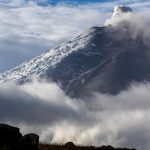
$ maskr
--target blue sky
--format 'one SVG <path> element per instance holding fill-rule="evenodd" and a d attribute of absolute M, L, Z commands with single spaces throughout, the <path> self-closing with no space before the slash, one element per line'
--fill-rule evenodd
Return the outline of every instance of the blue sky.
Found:
<path fill-rule="evenodd" d="M 131 3 L 142 2 L 146 1 L 147 0 L 140 1 L 142 0 L 0 0 L 0 3 L 7 3 L 12 2 L 16 3 L 17 1 L 17 3 L 24 2 L 34 2 L 38 4 L 39 5 L 43 6 L 47 5 L 45 6 L 50 5 L 56 5 L 61 3 L 72 4 L 72 5 L 79 4 L 95 3 L 101 3 L 110 2 L 114 3 L 127 4 Z"/>
<path fill-rule="evenodd" d="M 46 5 L 51 4 L 55 5 L 60 3 L 75 4 L 79 4 L 94 3 L 101 3 L 110 2 L 120 4 L 130 4 L 140 2 L 148 2 L 148 0 L 26 0 L 29 1 L 34 1 L 38 3 L 36 4 L 42 5 Z"/>
<path fill-rule="evenodd" d="M 77 3 L 81 4 L 80 3 L 84 4 L 82 3 L 87 3 L 91 2 L 89 3 L 98 2 L 102 2 L 111 1 L 109 0 L 46 0 L 40 1 L 42 0 L 38 0 L 36 1 L 40 4 L 52 4 L 65 3 L 73 4 Z M 27 1 L 31 1 L 33 0 L 29 0 Z"/>

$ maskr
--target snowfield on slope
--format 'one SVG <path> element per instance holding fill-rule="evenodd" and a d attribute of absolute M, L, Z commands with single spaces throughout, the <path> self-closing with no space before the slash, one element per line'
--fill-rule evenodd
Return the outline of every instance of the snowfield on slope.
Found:
<path fill-rule="evenodd" d="M 92 32 L 93 32 L 92 27 L 91 29 L 77 37 L 74 40 L 66 42 L 55 48 L 49 50 L 49 51 L 42 54 L 41 55 L 34 58 L 29 61 L 27 61 L 18 66 L 11 70 L 4 73 L 0 74 L 0 83 L 7 81 L 15 81 L 17 82 L 23 80 L 25 77 L 25 81 L 26 80 L 30 79 L 33 75 L 39 76 L 45 71 L 49 68 L 52 67 L 54 68 L 57 64 L 61 62 L 64 58 L 70 54 L 75 51 L 77 51 L 85 47 L 88 43 L 88 42 L 93 35 Z"/>

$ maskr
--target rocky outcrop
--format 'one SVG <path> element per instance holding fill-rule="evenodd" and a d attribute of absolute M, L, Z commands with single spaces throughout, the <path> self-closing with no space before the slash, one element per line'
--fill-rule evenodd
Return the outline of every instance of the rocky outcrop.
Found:
<path fill-rule="evenodd" d="M 74 150 L 75 148 L 75 146 L 73 142 L 69 142 L 65 144 L 65 148 L 68 150 L 68 149 L 71 150 L 71 149 Z"/>
<path fill-rule="evenodd" d="M 0 150 L 38 150 L 39 138 L 39 136 L 33 133 L 27 134 L 23 136 L 22 135 L 20 132 L 20 129 L 16 127 L 10 126 L 6 124 L 0 124 Z"/>
<path fill-rule="evenodd" d="M 19 133 L 19 128 L 10 126 L 5 124 L 0 124 L 0 150 L 4 150 L 2 149 L 9 150 L 16 150 L 17 147 L 20 147 L 20 144 L 22 136 L 20 132 Z"/>
<path fill-rule="evenodd" d="M 33 133 L 29 133 L 31 134 L 27 134 L 23 136 L 23 146 L 24 150 L 37 150 L 38 149 L 39 137 L 39 136 Z"/>
<path fill-rule="evenodd" d="M 116 149 L 109 145 L 107 146 L 103 146 L 99 149 L 102 150 L 114 150 Z"/>

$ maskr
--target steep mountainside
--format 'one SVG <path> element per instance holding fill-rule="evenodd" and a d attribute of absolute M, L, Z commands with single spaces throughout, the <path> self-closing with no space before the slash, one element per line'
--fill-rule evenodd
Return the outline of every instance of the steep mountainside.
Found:
<path fill-rule="evenodd" d="M 52 49 L 45 53 L 35 58 L 28 62 L 26 62 L 15 68 L 0 75 L 0 82 L 11 81 L 15 81 L 20 84 L 30 81 L 32 75 L 37 75 L 45 79 L 52 80 L 58 83 L 69 95 L 77 97 L 85 95 L 91 91 L 97 91 L 112 94 L 116 94 L 121 91 L 127 88 L 131 83 L 136 82 L 142 82 L 150 79 L 150 68 L 149 70 L 150 62 L 150 46 L 144 42 L 142 30 L 136 37 L 133 38 L 132 33 L 127 22 L 126 25 L 120 28 L 114 27 L 110 25 L 102 27 L 93 27 L 89 29 L 89 31 L 79 36 L 73 40 L 63 44 L 56 48 Z M 116 7 L 113 16 L 118 17 L 122 13 L 133 12 L 130 8 L 124 6 Z"/>

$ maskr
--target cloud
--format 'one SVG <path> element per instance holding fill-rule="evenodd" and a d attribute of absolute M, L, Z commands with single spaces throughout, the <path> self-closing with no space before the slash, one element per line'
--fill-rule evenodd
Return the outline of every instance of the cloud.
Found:
<path fill-rule="evenodd" d="M 9 121 L 14 123 L 23 122 L 30 125 L 34 124 L 42 124 L 42 125 L 50 123 L 50 124 L 64 119 L 65 118 L 80 118 L 79 114 L 76 112 L 76 108 L 75 107 L 71 105 L 71 103 L 69 99 L 58 86 L 54 83 L 49 83 L 49 84 L 43 81 L 34 81 L 34 82 L 20 87 L 12 83 L 7 83 L 1 84 L 0 89 L 0 97 L 1 101 L 0 110 L 0 115 L 1 121 Z"/>
<path fill-rule="evenodd" d="M 93 4 L 85 5 L 67 5 L 63 4 L 43 6 L 38 5 L 33 2 L 24 3 L 23 1 L 9 1 L 9 3 L 0 2 L 0 19 L 1 17 L 0 26 L 1 26 L 0 31 L 0 61 L 1 65 L 2 64 L 0 68 L 0 72 L 10 69 L 21 63 L 34 57 L 35 56 L 40 54 L 54 47 L 63 42 L 65 42 L 75 37 L 90 27 L 96 25 L 102 25 L 104 21 L 110 14 L 105 13 L 106 9 L 110 9 L 110 5 L 104 7 L 104 4 L 92 5 Z"/>
<path fill-rule="evenodd" d="M 150 28 L 149 30 L 150 23 L 149 19 L 150 15 L 150 11 L 145 9 L 139 12 L 127 12 L 129 13 L 117 12 L 120 14 L 115 15 L 115 12 L 109 20 L 108 18 L 104 24 L 106 26 L 110 25 L 116 30 L 128 31 L 129 35 L 134 39 L 138 38 L 139 34 L 143 39 L 143 42 L 148 46 L 150 46 L 149 44 L 150 40 Z M 118 35 L 118 37 L 123 36 L 125 35 Z"/>
<path fill-rule="evenodd" d="M 150 100 L 149 102 L 150 95 L 149 91 L 150 87 L 149 83 L 137 84 L 132 85 L 127 91 L 122 91 L 119 95 L 115 96 L 102 94 L 98 93 L 93 93 L 93 97 L 88 99 L 72 99 L 65 95 L 65 93 L 54 83 L 50 83 L 46 81 L 42 80 L 34 80 L 33 82 L 25 84 L 26 85 L 17 86 L 13 83 L 5 83 L 0 85 L 0 97 L 1 101 L 0 110 L 0 122 L 3 122 L 19 126 L 23 133 L 31 132 L 35 132 L 40 134 L 40 140 L 46 142 L 51 142 L 64 143 L 68 141 L 72 141 L 78 144 L 96 145 L 109 144 L 116 146 L 127 147 L 132 147 L 136 148 L 140 150 L 149 150 L 150 145 L 148 140 L 150 137 L 149 131 L 150 115 Z M 67 129 L 67 133 L 64 129 Z"/>

